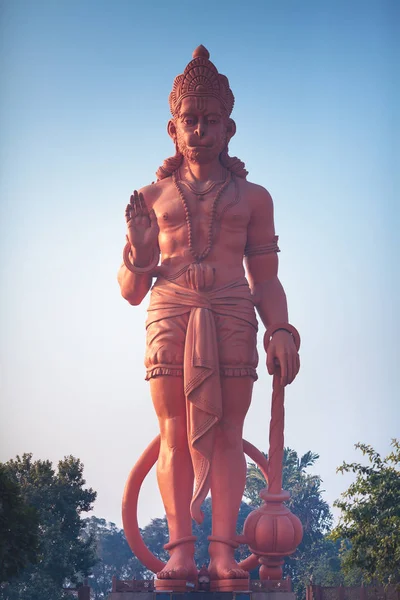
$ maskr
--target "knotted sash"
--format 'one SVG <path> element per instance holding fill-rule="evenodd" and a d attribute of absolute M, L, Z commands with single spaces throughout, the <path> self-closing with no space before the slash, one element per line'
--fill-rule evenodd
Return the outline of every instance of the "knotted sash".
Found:
<path fill-rule="evenodd" d="M 222 402 L 217 335 L 214 314 L 220 314 L 245 321 L 257 330 L 257 322 L 251 295 L 247 280 L 243 277 L 239 280 L 214 290 L 200 291 L 184 287 L 162 278 L 158 279 L 152 289 L 151 297 L 146 327 L 158 321 L 179 316 L 190 312 L 185 341 L 183 370 L 184 374 L 184 390 L 187 406 L 187 419 L 188 439 L 195 479 L 195 486 L 190 508 L 192 517 L 200 524 L 204 517 L 201 506 L 210 488 L 210 471 L 215 435 L 215 427 L 222 418 Z"/>

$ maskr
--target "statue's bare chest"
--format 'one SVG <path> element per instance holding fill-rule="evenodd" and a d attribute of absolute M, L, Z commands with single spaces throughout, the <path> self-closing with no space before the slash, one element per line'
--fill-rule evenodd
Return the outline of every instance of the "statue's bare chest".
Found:
<path fill-rule="evenodd" d="M 153 205 L 160 229 L 164 233 L 172 232 L 187 226 L 189 220 L 193 230 L 204 235 L 209 228 L 211 219 L 220 229 L 237 232 L 247 228 L 250 218 L 250 211 L 245 199 L 239 192 L 238 186 L 232 183 L 216 201 L 216 191 L 214 191 L 199 197 L 182 184 L 183 200 L 174 184 L 169 185 Z"/>

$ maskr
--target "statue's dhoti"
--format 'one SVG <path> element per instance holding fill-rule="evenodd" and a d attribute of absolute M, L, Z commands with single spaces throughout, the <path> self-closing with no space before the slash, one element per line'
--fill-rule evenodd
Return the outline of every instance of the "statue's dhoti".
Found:
<path fill-rule="evenodd" d="M 210 470 L 215 434 L 215 428 L 222 416 L 222 402 L 220 376 L 249 376 L 255 379 L 258 360 L 256 345 L 257 323 L 253 302 L 247 280 L 243 278 L 220 288 L 203 291 L 184 287 L 163 279 L 158 279 L 152 290 L 147 322 L 146 378 L 168 375 L 183 376 L 184 391 L 187 402 L 188 439 L 195 477 L 195 487 L 191 505 L 191 514 L 196 521 L 201 522 L 202 518 L 200 507 L 210 488 Z"/>

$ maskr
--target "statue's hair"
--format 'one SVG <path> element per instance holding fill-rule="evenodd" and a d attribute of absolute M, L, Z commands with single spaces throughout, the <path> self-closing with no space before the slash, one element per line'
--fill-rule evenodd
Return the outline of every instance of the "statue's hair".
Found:
<path fill-rule="evenodd" d="M 245 163 L 237 157 L 233 157 L 229 156 L 228 151 L 228 146 L 221 152 L 220 156 L 220 160 L 221 164 L 235 175 L 241 178 L 246 179 L 248 172 L 245 167 Z"/>
<path fill-rule="evenodd" d="M 248 173 L 245 167 L 245 163 L 238 158 L 229 156 L 228 151 L 228 147 L 226 147 L 219 156 L 221 164 L 235 175 L 238 177 L 245 179 Z M 163 163 L 156 172 L 157 181 L 170 177 L 181 165 L 183 160 L 183 155 L 177 148 L 175 155 L 165 159 Z"/>
<path fill-rule="evenodd" d="M 171 176 L 181 165 L 183 160 L 183 154 L 179 152 L 178 148 L 176 148 L 175 155 L 168 158 L 164 160 L 162 165 L 158 169 L 156 172 L 157 181 L 164 179 Z"/>

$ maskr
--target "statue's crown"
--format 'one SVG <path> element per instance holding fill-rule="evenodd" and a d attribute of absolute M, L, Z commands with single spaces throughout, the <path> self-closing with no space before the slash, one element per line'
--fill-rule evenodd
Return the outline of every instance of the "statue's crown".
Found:
<path fill-rule="evenodd" d="M 229 82 L 226 76 L 219 74 L 215 66 L 209 59 L 210 55 L 207 49 L 202 44 L 193 51 L 193 59 L 186 67 L 183 74 L 178 75 L 174 81 L 172 91 L 169 97 L 169 102 L 172 115 L 176 115 L 183 98 L 190 96 L 212 96 L 218 98 L 230 116 L 234 105 L 234 96 L 229 86 Z"/>

